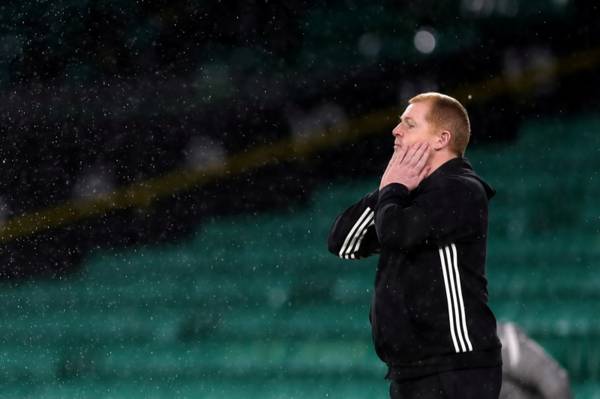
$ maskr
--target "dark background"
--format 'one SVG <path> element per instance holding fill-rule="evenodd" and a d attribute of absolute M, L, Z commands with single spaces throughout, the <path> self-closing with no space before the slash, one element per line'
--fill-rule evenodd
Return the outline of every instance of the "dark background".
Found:
<path fill-rule="evenodd" d="M 520 122 L 539 116 L 598 110 L 598 7 L 595 1 L 546 0 L 378 2 L 359 1 L 281 2 L 151 1 L 123 2 L 65 0 L 52 2 L 5 1 L 0 7 L 0 220 L 7 221 L 65 203 L 91 198 L 177 170 L 192 169 L 286 139 L 351 121 L 378 110 L 397 106 L 399 114 L 410 96 L 426 90 L 475 94 L 460 99 L 467 106 L 473 123 L 473 146 L 513 140 Z M 317 184 L 336 177 L 373 174 L 382 171 L 390 152 L 387 130 L 312 154 L 308 159 L 295 158 L 225 177 L 153 201 L 145 207 L 99 212 L 92 216 L 2 241 L 0 252 L 0 275 L 11 279 L 35 276 L 57 276 L 76 269 L 82 256 L 94 248 L 174 240 L 182 237 L 209 215 L 254 212 L 303 203 Z M 431 32 L 437 41 L 432 53 L 424 53 L 415 48 L 414 36 L 421 30 Z M 546 75 L 537 68 L 553 71 Z"/>

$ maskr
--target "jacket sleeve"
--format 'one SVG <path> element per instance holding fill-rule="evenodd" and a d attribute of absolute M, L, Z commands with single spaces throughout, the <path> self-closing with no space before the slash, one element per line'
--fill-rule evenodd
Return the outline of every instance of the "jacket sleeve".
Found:
<path fill-rule="evenodd" d="M 375 209 L 378 197 L 378 190 L 375 190 L 355 204 L 350 207 L 337 217 L 331 228 L 328 238 L 328 245 L 329 251 L 343 259 L 358 259 L 366 257 L 379 251 L 380 246 L 376 233 L 374 223 Z"/>
<path fill-rule="evenodd" d="M 485 226 L 487 222 L 487 201 L 483 187 L 479 189 L 458 180 L 448 180 L 444 184 L 429 188 L 411 199 L 408 189 L 403 184 L 393 183 L 380 190 L 376 207 L 375 224 L 381 247 L 399 250 L 407 250 L 417 245 L 432 242 L 438 245 L 444 245 L 458 239 L 466 237 L 478 232 L 485 235 Z"/>

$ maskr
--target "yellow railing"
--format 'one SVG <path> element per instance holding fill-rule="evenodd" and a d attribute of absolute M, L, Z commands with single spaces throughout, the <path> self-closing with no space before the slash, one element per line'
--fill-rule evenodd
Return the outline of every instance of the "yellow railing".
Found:
<path fill-rule="evenodd" d="M 106 195 L 91 199 L 70 201 L 57 206 L 13 217 L 0 226 L 0 241 L 4 242 L 41 231 L 66 225 L 91 216 L 101 215 L 109 211 L 138 207 L 145 207 L 157 200 L 173 194 L 201 186 L 211 181 L 283 161 L 307 157 L 324 149 L 331 148 L 346 142 L 392 128 L 400 110 L 394 106 L 355 118 L 346 123 L 344 128 L 339 127 L 312 134 L 303 139 L 287 138 L 271 144 L 257 147 L 229 157 L 223 165 L 215 166 L 198 171 L 183 169 L 172 171 L 162 176 L 129 185 Z M 498 77 L 457 88 L 449 93 L 466 104 L 483 101 L 502 94 L 527 92 L 542 78 L 572 74 L 583 70 L 595 68 L 600 62 L 600 49 L 593 49 L 566 57 L 547 67 L 531 69 L 516 78 Z"/>

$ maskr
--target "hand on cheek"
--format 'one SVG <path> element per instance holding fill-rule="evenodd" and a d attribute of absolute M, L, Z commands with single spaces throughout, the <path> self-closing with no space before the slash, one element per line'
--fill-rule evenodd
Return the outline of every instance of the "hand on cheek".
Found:
<path fill-rule="evenodd" d="M 430 168 L 428 164 L 432 151 L 430 144 L 425 142 L 421 142 L 407 146 L 403 146 L 395 151 L 381 180 L 380 189 L 392 183 L 399 183 L 405 185 L 410 191 L 414 190 L 427 175 Z"/>

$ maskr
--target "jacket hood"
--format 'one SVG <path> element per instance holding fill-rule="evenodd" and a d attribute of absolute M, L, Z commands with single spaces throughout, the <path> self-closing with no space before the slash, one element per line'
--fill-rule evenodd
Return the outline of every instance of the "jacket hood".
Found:
<path fill-rule="evenodd" d="M 453 174 L 459 174 L 463 176 L 470 177 L 478 181 L 483 187 L 486 193 L 488 200 L 494 196 L 496 192 L 488 183 L 475 172 L 472 166 L 466 158 L 458 157 L 450 160 L 445 163 L 438 168 L 434 173 Z"/>

